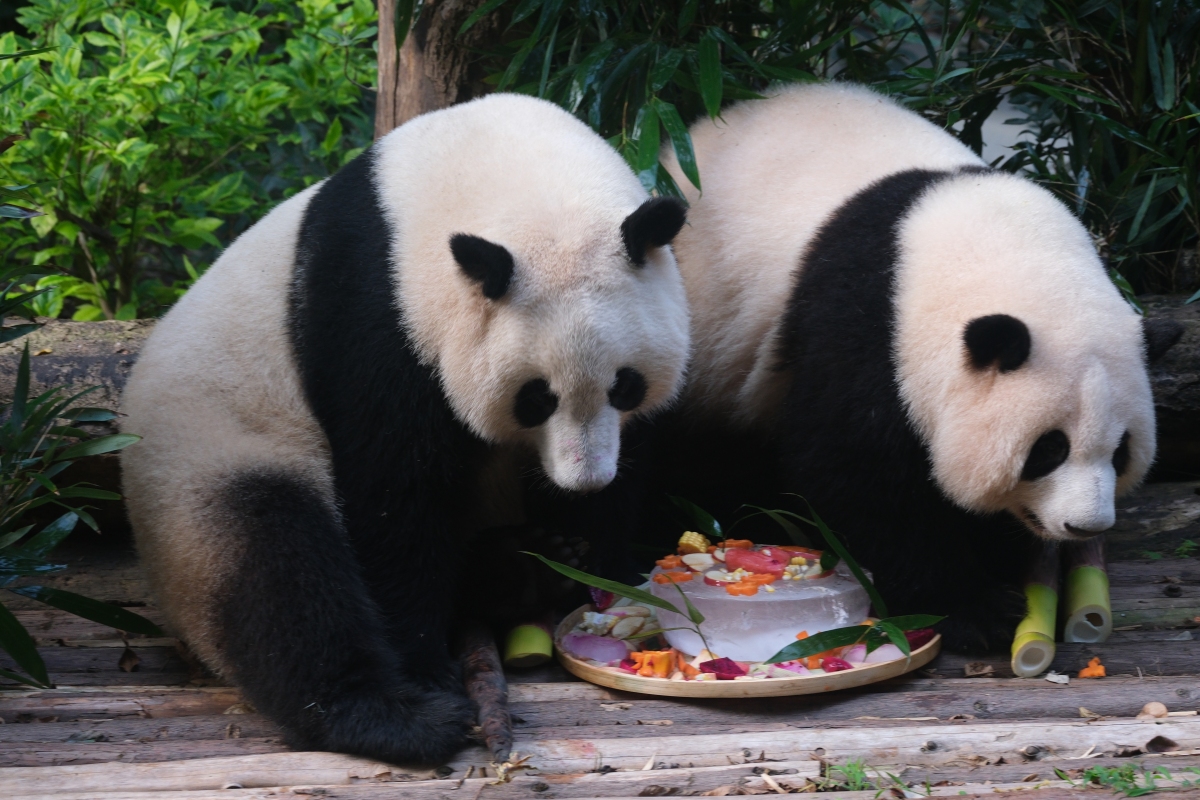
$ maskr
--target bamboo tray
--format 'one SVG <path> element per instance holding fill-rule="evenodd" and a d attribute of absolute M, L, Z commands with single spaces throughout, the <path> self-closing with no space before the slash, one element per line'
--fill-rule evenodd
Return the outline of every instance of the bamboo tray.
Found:
<path fill-rule="evenodd" d="M 586 611 L 594 610 L 591 605 L 584 605 L 568 615 L 559 625 L 555 633 L 555 648 L 560 662 L 567 671 L 584 680 L 602 686 L 629 692 L 672 697 L 730 698 L 785 696 L 818 693 L 853 688 L 890 679 L 924 666 L 937 656 L 940 650 L 940 635 L 913 652 L 907 661 L 902 659 L 826 674 L 755 680 L 694 681 L 672 681 L 661 678 L 648 678 L 591 665 L 568 654 L 560 645 L 561 638 L 573 629 Z"/>

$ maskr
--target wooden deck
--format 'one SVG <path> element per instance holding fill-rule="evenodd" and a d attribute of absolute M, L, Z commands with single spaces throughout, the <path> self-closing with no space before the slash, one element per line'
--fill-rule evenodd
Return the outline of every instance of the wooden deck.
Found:
<path fill-rule="evenodd" d="M 1155 484 L 1122 505 L 1121 520 L 1110 537 L 1112 596 L 1118 631 L 1102 646 L 1060 645 L 1053 669 L 1072 675 L 1094 655 L 1100 655 L 1111 677 L 1058 684 L 1042 679 L 1014 679 L 1004 654 L 984 659 L 942 655 L 928 670 L 865 689 L 811 697 L 718 702 L 655 699 L 612 691 L 576 681 L 556 667 L 510 675 L 510 706 L 515 719 L 516 754 L 529 759 L 503 783 L 478 747 L 437 769 L 405 769 L 332 754 L 288 752 L 274 727 L 242 702 L 238 693 L 185 662 L 173 639 L 120 639 L 113 631 L 20 598 L 4 599 L 36 636 L 58 689 L 42 692 L 0 685 L 0 799 L 86 798 L 90 800 L 325 797 L 329 798 L 574 798 L 773 794 L 823 789 L 832 797 L 890 797 L 1035 792 L 1037 798 L 1110 796 L 1111 790 L 1073 788 L 1062 776 L 1078 779 L 1087 767 L 1135 764 L 1166 769 L 1176 779 L 1200 780 L 1200 702 L 1200 560 L 1174 557 L 1175 548 L 1189 538 L 1200 543 L 1200 499 L 1193 484 Z M 49 583 L 157 616 L 128 543 L 118 547 L 81 543 L 63 554 L 72 566 Z M 1134 717 L 1151 700 L 1165 703 L 1173 715 L 1156 722 Z M 875 789 L 854 782 L 850 761 L 862 764 Z M 1160 559 L 1135 558 L 1147 551 L 1166 554 Z"/>

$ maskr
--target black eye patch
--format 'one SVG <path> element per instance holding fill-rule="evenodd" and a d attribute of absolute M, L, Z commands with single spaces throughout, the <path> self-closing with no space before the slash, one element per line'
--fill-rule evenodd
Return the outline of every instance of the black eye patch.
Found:
<path fill-rule="evenodd" d="M 548 383 L 542 378 L 527 381 L 517 393 L 514 408 L 514 414 L 518 422 L 522 427 L 531 428 L 541 425 L 554 413 L 558 405 L 558 396 L 551 391 Z"/>
<path fill-rule="evenodd" d="M 1032 447 L 1028 456 L 1021 475 L 1022 480 L 1032 481 L 1047 476 L 1067 460 L 1070 452 L 1070 443 L 1065 433 L 1060 430 L 1052 430 L 1039 437 Z"/>
<path fill-rule="evenodd" d="M 1127 430 L 1123 435 L 1119 445 L 1114 452 L 1112 459 L 1112 463 L 1117 476 L 1119 477 L 1124 474 L 1128 467 L 1131 459 L 1130 450 L 1130 434 Z"/>
<path fill-rule="evenodd" d="M 645 398 L 647 387 L 645 379 L 641 373 L 630 367 L 625 367 L 618 370 L 614 384 L 608 393 L 610 405 L 620 411 L 631 411 L 639 406 Z"/>

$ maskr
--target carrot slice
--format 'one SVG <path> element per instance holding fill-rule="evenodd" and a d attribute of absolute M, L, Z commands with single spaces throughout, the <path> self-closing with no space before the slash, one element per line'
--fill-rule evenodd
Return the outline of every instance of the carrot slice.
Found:
<path fill-rule="evenodd" d="M 688 572 L 662 572 L 653 576 L 653 581 L 660 584 L 677 583 L 686 582 L 692 580 L 694 573 Z"/>

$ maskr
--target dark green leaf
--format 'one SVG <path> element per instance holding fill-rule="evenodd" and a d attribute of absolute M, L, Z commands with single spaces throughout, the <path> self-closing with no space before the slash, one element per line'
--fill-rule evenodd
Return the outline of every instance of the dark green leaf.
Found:
<path fill-rule="evenodd" d="M 141 437 L 134 434 L 111 434 L 76 444 L 68 448 L 61 454 L 60 458 L 67 459 L 72 459 L 111 452 L 123 449 L 139 441 Z"/>
<path fill-rule="evenodd" d="M 0 343 L 8 342 L 29 334 L 39 329 L 42 325 L 30 323 L 10 326 L 0 329 Z"/>
<path fill-rule="evenodd" d="M 646 104 L 640 109 L 634 123 L 633 138 L 637 146 L 634 152 L 635 159 L 633 165 L 634 170 L 642 183 L 648 190 L 654 186 L 658 171 L 658 159 L 660 147 L 660 125 L 657 113 L 651 104 Z"/>
<path fill-rule="evenodd" d="M 0 647 L 8 653 L 20 668 L 43 686 L 50 686 L 50 680 L 44 664 L 33 639 L 10 611 L 0 603 Z"/>
<path fill-rule="evenodd" d="M 882 620 L 900 631 L 918 630 L 932 627 L 945 618 L 941 616 L 929 615 L 901 615 L 903 616 L 889 617 Z"/>
<path fill-rule="evenodd" d="M 700 177 L 693 147 L 689 134 L 675 106 L 656 97 L 651 101 L 670 137 L 676 157 L 683 172 L 697 189 L 701 189 Z"/>
<path fill-rule="evenodd" d="M 522 551 L 526 554 L 533 556 L 561 574 L 582 584 L 610 592 L 619 596 L 628 598 L 642 604 L 659 608 L 685 616 L 674 605 L 655 596 L 646 591 L 617 582 L 596 577 L 582 571 L 548 559 L 537 553 Z"/>
<path fill-rule="evenodd" d="M 888 617 L 887 607 L 877 589 L 867 577 L 862 569 L 849 553 L 834 533 L 824 522 L 809 503 L 809 509 L 813 522 L 829 546 L 847 565 L 871 598 L 874 609 L 881 617 Z"/>
<path fill-rule="evenodd" d="M 725 535 L 719 522 L 705 511 L 693 503 L 681 497 L 669 496 L 671 502 L 686 515 L 691 525 L 695 526 L 698 532 L 717 539 L 724 539 Z"/>
<path fill-rule="evenodd" d="M 716 118 L 720 113 L 723 89 L 721 62 L 719 45 L 716 38 L 710 33 L 706 33 L 700 40 L 698 47 L 699 72 L 698 81 L 703 101 L 708 115 L 712 118 Z"/>
<path fill-rule="evenodd" d="M 4 668 L 0 668 L 0 677 L 26 685 L 31 687 L 40 689 L 49 687 L 23 675 Z"/>
<path fill-rule="evenodd" d="M 798 546 L 811 547 L 810 541 L 800 528 L 785 517 L 780 511 L 752 505 L 745 505 L 741 507 L 756 509 L 756 513 L 749 515 L 738 520 L 734 527 L 742 522 L 757 516 L 766 515 L 782 527 L 793 543 Z"/>
<path fill-rule="evenodd" d="M 91 599 L 72 592 L 56 589 L 37 586 L 31 586 L 9 590 L 81 617 L 125 632 L 160 637 L 165 635 L 158 626 L 141 616 L 115 605 Z"/>
<path fill-rule="evenodd" d="M 695 18 L 698 10 L 699 0 L 686 0 L 680 12 L 678 26 L 681 32 L 686 32 L 691 25 Z"/>
<path fill-rule="evenodd" d="M 414 14 L 417 4 L 417 0 L 395 0 L 395 5 L 393 23 L 394 39 L 397 52 L 402 48 L 414 20 Z"/>
<path fill-rule="evenodd" d="M 20 554 L 25 557 L 39 559 L 47 557 L 74 529 L 78 520 L 77 512 L 72 511 L 66 513 L 47 525 L 19 549 Z"/>
<path fill-rule="evenodd" d="M 23 348 L 18 367 L 18 373 L 13 392 L 13 396 L 9 410 L 9 417 L 7 421 L 7 426 L 14 431 L 21 429 L 25 420 L 25 414 L 28 401 L 30 378 L 30 362 L 28 342 L 26 342 Z"/>
<path fill-rule="evenodd" d="M 871 630 L 870 626 L 861 625 L 828 630 L 797 641 L 784 647 L 764 663 L 779 663 L 799 659 L 818 654 L 837 647 L 847 646 L 857 643 Z"/>
<path fill-rule="evenodd" d="M 458 32 L 460 36 L 472 27 L 481 19 L 508 0 L 488 0 L 472 13 L 463 24 L 460 28 Z"/>
<path fill-rule="evenodd" d="M 692 623 L 698 626 L 704 622 L 705 618 L 702 613 L 698 611 L 681 587 L 677 584 L 672 584 L 683 599 L 688 612 L 687 616 Z"/>
<path fill-rule="evenodd" d="M 874 626 L 885 634 L 888 638 L 906 657 L 911 655 L 911 648 L 907 639 L 902 630 L 887 621 L 879 620 Z"/>
<path fill-rule="evenodd" d="M 659 58 L 650 72 L 649 79 L 651 92 L 658 92 L 664 88 L 674 75 L 684 55 L 682 51 L 673 48 Z"/>

